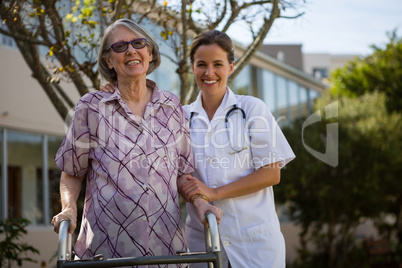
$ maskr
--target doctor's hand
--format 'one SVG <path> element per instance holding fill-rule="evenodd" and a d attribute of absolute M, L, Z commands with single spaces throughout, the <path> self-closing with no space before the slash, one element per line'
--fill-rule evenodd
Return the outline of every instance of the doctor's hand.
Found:
<path fill-rule="evenodd" d="M 194 195 L 202 195 L 206 197 L 210 202 L 217 200 L 218 198 L 217 199 L 216 189 L 212 188 L 210 188 L 207 186 L 202 182 L 194 177 L 190 176 L 186 177 L 186 181 L 182 182 L 179 191 L 182 196 L 186 202 L 189 202 Z"/>
<path fill-rule="evenodd" d="M 197 214 L 201 222 L 207 227 L 209 227 L 208 224 L 208 220 L 207 222 L 205 215 L 208 213 L 206 212 L 211 212 L 216 216 L 217 222 L 219 225 L 222 215 L 222 210 L 219 208 L 208 203 L 206 200 L 200 198 L 195 200 L 194 199 L 193 205 L 196 209 L 197 210 Z"/>
<path fill-rule="evenodd" d="M 190 199 L 185 197 L 183 189 L 183 185 L 187 182 L 187 178 L 191 178 L 195 179 L 197 178 L 193 177 L 189 174 L 184 174 L 177 178 L 177 186 L 179 194 L 180 194 L 187 203 L 188 201 L 189 203 Z"/>
<path fill-rule="evenodd" d="M 115 86 L 114 83 L 110 82 L 106 84 L 102 86 L 102 84 L 99 88 L 100 91 L 107 93 L 114 93 L 115 89 L 114 90 Z"/>

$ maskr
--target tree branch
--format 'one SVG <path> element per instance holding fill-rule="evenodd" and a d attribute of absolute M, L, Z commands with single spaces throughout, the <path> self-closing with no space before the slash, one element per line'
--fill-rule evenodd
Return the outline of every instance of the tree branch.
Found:
<path fill-rule="evenodd" d="M 243 8 L 244 4 L 243 3 L 242 7 L 238 7 L 237 2 L 238 1 L 232 0 L 230 1 L 231 13 L 231 14 L 225 25 L 222 30 L 224 32 L 226 32 L 230 26 L 235 20 L 236 19 Z"/>
<path fill-rule="evenodd" d="M 115 6 L 114 15 L 111 17 L 113 17 L 113 21 L 115 21 L 119 19 L 121 14 L 122 7 L 125 2 L 124 0 L 117 0 Z"/>
<path fill-rule="evenodd" d="M 64 30 L 63 24 L 61 22 L 62 20 L 57 11 L 56 7 L 53 5 L 46 5 L 45 8 L 46 13 L 52 22 L 53 30 L 55 33 L 56 42 L 57 46 L 53 52 L 56 57 L 69 74 L 69 76 L 72 80 L 74 84 L 81 96 L 82 96 L 89 92 L 87 87 L 82 77 L 77 70 L 76 66 L 73 62 L 70 49 L 65 39 Z M 93 79 L 93 76 L 89 76 L 89 77 Z M 97 82 L 92 82 L 95 84 Z"/>
<path fill-rule="evenodd" d="M 221 15 L 222 16 L 219 16 L 217 20 L 208 27 L 211 30 L 217 28 L 218 26 L 223 20 L 227 13 L 227 1 L 225 0 L 224 3 L 225 3 L 224 6 L 223 11 Z M 234 1 L 229 1 L 232 2 Z"/>
<path fill-rule="evenodd" d="M 292 19 L 296 19 L 304 15 L 305 13 L 306 12 L 302 12 L 294 16 L 280 16 L 277 18 Z"/>
<path fill-rule="evenodd" d="M 244 54 L 242 55 L 238 61 L 232 74 L 230 78 L 232 81 L 246 65 L 251 57 L 255 52 L 256 51 L 258 51 L 262 44 L 264 39 L 269 31 L 275 19 L 279 17 L 280 13 L 279 8 L 279 0 L 273 0 L 272 3 L 272 10 L 269 19 L 264 19 L 264 23 L 259 32 L 257 36 L 254 40 L 252 44 L 248 47 Z"/>
<path fill-rule="evenodd" d="M 30 36 L 26 36 L 22 35 L 18 32 L 10 32 L 5 30 L 1 28 L 0 29 L 0 33 L 13 38 L 16 40 L 18 40 L 31 43 L 37 45 L 41 45 L 46 46 L 48 45 L 44 42 L 40 41 L 36 39 L 32 36 L 32 39 Z"/>
<path fill-rule="evenodd" d="M 181 84 L 180 93 L 180 101 L 184 101 L 186 97 L 186 92 L 188 89 L 188 80 L 186 76 L 187 76 L 188 68 L 187 58 L 188 54 L 188 47 L 187 42 L 188 38 L 187 31 L 187 0 L 182 0 L 181 3 L 182 4 L 181 9 L 181 27 L 182 25 L 181 34 L 181 52 L 179 64 L 177 71 L 176 71 L 179 75 L 182 82 Z"/>
<path fill-rule="evenodd" d="M 226 22 L 225 25 L 222 30 L 224 32 L 226 32 L 231 25 L 232 25 L 235 20 L 239 15 L 242 10 L 246 10 L 248 8 L 252 6 L 259 5 L 268 4 L 273 2 L 271 0 L 265 1 L 246 2 L 241 5 L 240 8 L 237 4 L 237 1 L 233 0 L 230 1 L 231 10 L 231 14 L 229 18 Z M 217 27 L 217 26 L 218 25 L 214 26 Z M 212 29 L 214 28 L 209 28 Z"/>

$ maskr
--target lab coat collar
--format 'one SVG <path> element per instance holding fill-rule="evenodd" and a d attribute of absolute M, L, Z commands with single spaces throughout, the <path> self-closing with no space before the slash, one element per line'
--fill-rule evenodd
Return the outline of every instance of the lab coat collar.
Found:
<path fill-rule="evenodd" d="M 205 109 L 203 108 L 202 104 L 201 95 L 201 92 L 200 92 L 197 97 L 195 101 L 194 101 L 192 105 L 190 105 L 190 113 L 193 113 L 198 114 Z"/>
<path fill-rule="evenodd" d="M 238 105 L 238 102 L 236 96 L 232 90 L 228 87 L 227 86 L 227 90 L 224 99 L 223 99 L 221 104 L 220 107 L 217 112 L 217 114 L 221 107 L 222 109 L 221 111 L 226 114 L 227 111 L 235 105 Z"/>
<path fill-rule="evenodd" d="M 234 105 L 237 105 L 237 100 L 236 96 L 232 90 L 228 87 L 227 86 L 225 95 L 216 113 L 216 115 L 219 111 L 228 112 L 226 111 Z M 202 105 L 201 95 L 201 91 L 197 97 L 193 104 L 190 108 L 190 113 L 200 114 L 201 111 L 205 111 Z"/>
<path fill-rule="evenodd" d="M 205 121 L 206 124 L 209 125 L 210 129 L 214 129 L 217 125 L 223 119 L 227 112 L 233 105 L 237 105 L 237 100 L 236 96 L 233 92 L 229 87 L 227 87 L 225 95 L 220 105 L 215 113 L 214 117 L 211 122 L 209 122 L 208 117 L 202 105 L 201 95 L 201 91 L 199 94 L 196 100 L 190 108 L 190 114 L 194 113 L 194 115 L 198 117 L 199 120 Z"/>
<path fill-rule="evenodd" d="M 192 117 L 198 117 L 196 118 L 204 122 L 206 126 L 209 126 L 209 122 L 207 114 L 202 105 L 201 94 L 201 92 L 200 92 L 197 97 L 197 98 L 190 106 L 189 113 L 190 111 L 190 124 L 192 124 L 192 121 L 195 119 Z"/>

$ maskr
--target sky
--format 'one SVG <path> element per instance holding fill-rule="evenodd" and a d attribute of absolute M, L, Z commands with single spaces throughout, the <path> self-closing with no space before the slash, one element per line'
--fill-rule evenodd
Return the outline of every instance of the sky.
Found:
<path fill-rule="evenodd" d="M 306 12 L 303 16 L 296 19 L 277 19 L 271 29 L 264 41 L 264 44 L 302 44 L 302 52 L 308 53 L 351 54 L 362 55 L 370 55 L 373 51 L 369 46 L 373 44 L 382 47 L 388 42 L 387 32 L 392 32 L 396 27 L 398 36 L 402 36 L 402 0 L 306 0 L 306 3 L 297 10 Z M 242 42 L 229 32 L 228 33 L 233 39 Z"/>

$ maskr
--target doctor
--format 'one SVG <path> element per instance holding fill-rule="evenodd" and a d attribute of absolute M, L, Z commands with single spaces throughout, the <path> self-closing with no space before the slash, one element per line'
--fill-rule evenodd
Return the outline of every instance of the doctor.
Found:
<path fill-rule="evenodd" d="M 223 215 L 219 227 L 224 267 L 243 268 L 268 268 L 285 267 L 285 244 L 275 209 L 273 187 L 280 182 L 280 169 L 295 157 L 293 152 L 271 113 L 262 101 L 251 96 L 236 95 L 227 87 L 227 81 L 234 68 L 234 47 L 231 39 L 224 33 L 214 30 L 200 34 L 194 40 L 190 49 L 191 64 L 197 84 L 201 91 L 195 102 L 184 107 L 190 119 L 190 129 L 195 165 L 194 177 L 188 177 L 179 190 L 186 201 L 192 201 L 200 198 L 208 200 L 223 211 Z M 199 220 L 194 206 L 189 202 L 187 206 L 188 216 L 186 220 L 186 237 L 191 251 L 205 251 L 203 225 Z M 189 267 L 206 267 L 205 264 L 193 264 Z"/>

